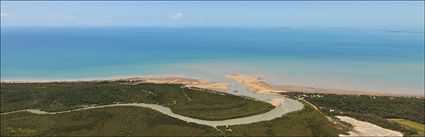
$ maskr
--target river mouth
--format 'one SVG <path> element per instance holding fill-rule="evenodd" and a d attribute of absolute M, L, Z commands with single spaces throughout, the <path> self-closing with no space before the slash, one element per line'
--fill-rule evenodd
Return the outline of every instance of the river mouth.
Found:
<path fill-rule="evenodd" d="M 235 95 L 249 98 L 266 102 L 273 100 L 279 99 L 283 101 L 278 104 L 274 104 L 275 108 L 267 112 L 260 114 L 243 117 L 223 120 L 205 120 L 193 118 L 174 113 L 169 107 L 167 107 L 155 104 L 139 103 L 132 103 L 112 104 L 106 105 L 92 106 L 70 110 L 54 112 L 47 112 L 35 109 L 28 109 L 9 112 L 2 113 L 1 115 L 3 115 L 20 112 L 29 112 L 35 114 L 57 114 L 94 109 L 109 107 L 129 106 L 150 108 L 157 111 L 169 116 L 182 120 L 186 122 L 209 126 L 214 127 L 232 125 L 237 125 L 254 123 L 262 121 L 266 121 L 278 118 L 288 113 L 300 110 L 304 107 L 302 103 L 296 100 L 284 97 L 283 95 L 275 94 L 258 94 L 247 89 L 248 88 L 237 82 L 229 79 L 227 79 L 223 82 L 227 82 L 229 84 L 229 88 L 223 92 Z"/>

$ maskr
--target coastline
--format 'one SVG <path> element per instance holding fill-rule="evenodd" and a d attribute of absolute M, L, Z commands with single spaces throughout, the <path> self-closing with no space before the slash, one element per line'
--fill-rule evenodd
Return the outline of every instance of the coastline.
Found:
<path fill-rule="evenodd" d="M 248 124 L 263 121 L 268 121 L 282 116 L 288 113 L 300 110 L 304 108 L 304 105 L 298 100 L 289 98 L 281 93 L 296 92 L 296 90 L 304 90 L 310 93 L 322 93 L 328 91 L 328 94 L 336 94 L 332 92 L 340 94 L 349 94 L 349 90 L 328 89 L 296 86 L 282 86 L 286 90 L 278 89 L 279 87 L 270 85 L 267 83 L 265 78 L 251 75 L 237 74 L 229 74 L 222 77 L 228 78 L 228 83 L 211 82 L 207 80 L 196 79 L 192 78 L 171 76 L 165 77 L 152 76 L 148 77 L 121 77 L 97 79 L 63 80 L 34 80 L 30 81 L 18 80 L 13 80 L 9 81 L 5 80 L 0 81 L 3 83 L 39 83 L 62 82 L 91 82 L 114 81 L 120 82 L 120 84 L 128 84 L 130 85 L 142 83 L 173 84 L 180 84 L 185 87 L 192 88 L 200 88 L 233 94 L 243 97 L 250 97 L 253 99 L 266 102 L 276 107 L 275 108 L 267 112 L 250 116 L 216 121 L 198 119 L 185 116 L 171 112 L 171 109 L 160 105 L 140 103 L 120 104 L 113 104 L 91 107 L 54 112 L 47 112 L 33 109 L 22 110 L 7 112 L 1 115 L 12 113 L 21 112 L 25 111 L 36 114 L 57 114 L 83 110 L 117 106 L 131 106 L 144 107 L 152 109 L 167 115 L 187 122 L 199 124 L 213 127 L 235 125 Z M 354 120 L 355 129 L 349 132 L 350 135 L 376 135 L 365 129 L 371 126 L 381 131 L 379 135 L 400 135 L 402 133 L 382 128 L 367 122 L 364 122 L 357 126 Z M 218 84 L 224 89 L 218 90 L 213 86 Z M 367 95 L 378 96 L 378 94 L 371 92 Z M 385 94 L 385 96 L 399 96 L 401 95 Z M 234 85 L 239 85 L 243 87 L 242 89 Z"/>
<path fill-rule="evenodd" d="M 160 105 L 139 103 L 137 104 L 121 104 L 105 105 L 101 106 L 62 111 L 56 112 L 47 112 L 39 110 L 23 110 L 11 112 L 10 113 L 25 111 L 32 113 L 39 114 L 52 114 L 63 113 L 82 110 L 100 107 L 119 106 L 119 105 L 130 106 L 138 106 L 147 107 L 155 110 L 172 117 L 188 122 L 215 127 L 219 126 L 232 125 L 248 124 L 263 121 L 268 121 L 282 116 L 288 113 L 300 110 L 304 108 L 304 105 L 298 101 L 278 94 L 259 94 L 255 92 L 248 90 L 248 87 L 242 88 L 235 87 L 235 82 L 230 82 L 225 85 L 226 89 L 221 91 L 214 91 L 233 94 L 242 97 L 248 97 L 248 98 L 266 102 L 276 107 L 264 113 L 238 118 L 228 119 L 219 121 L 215 121 L 203 120 L 189 117 L 173 113 L 170 108 L 165 107 Z M 169 77 L 125 77 L 127 78 L 120 77 L 122 78 L 108 79 L 82 80 L 58 80 L 50 81 L 46 80 L 32 81 L 7 81 L 3 80 L 2 82 L 17 83 L 37 83 L 60 82 L 93 82 L 112 81 L 116 81 L 123 82 L 120 84 L 127 84 L 131 85 L 141 83 L 175 84 L 181 84 L 186 87 L 204 88 L 209 86 L 204 85 L 218 85 L 215 83 L 209 82 L 205 80 L 193 79 L 189 78 Z M 6 112 L 7 115 L 10 112 Z"/>
<path fill-rule="evenodd" d="M 104 81 L 137 80 L 144 80 L 148 83 L 169 84 L 182 84 L 189 88 L 192 87 L 213 90 L 221 92 L 229 88 L 229 83 L 221 82 L 223 81 L 206 80 L 198 78 L 192 76 L 190 77 L 182 75 L 137 75 L 133 76 L 121 76 L 99 77 L 87 78 L 65 79 L 3 79 L 0 80 L 0 83 L 42 83 L 65 82 L 100 82 Z M 236 81 L 248 87 L 248 90 L 255 92 L 259 94 L 269 94 L 288 93 L 293 92 L 316 93 L 326 94 L 349 95 L 356 95 L 379 96 L 404 97 L 414 97 L 425 98 L 425 94 L 423 95 L 395 93 L 387 93 L 383 91 L 371 91 L 355 90 L 351 90 L 332 88 L 326 88 L 305 86 L 291 85 L 270 85 L 265 83 L 265 79 L 261 77 L 257 77 L 252 81 L 250 81 L 248 85 L 240 80 L 239 81 L 231 77 L 234 75 L 240 75 L 242 74 L 229 74 L 225 76 L 225 77 Z M 252 87 L 252 83 L 260 85 L 261 88 L 250 88 L 249 84 Z M 258 90 L 265 87 L 266 88 L 270 88 L 270 91 L 266 91 L 262 92 Z M 170 78 L 175 80 L 180 79 L 176 81 L 170 80 L 165 80 Z M 250 75 L 243 75 L 249 77 L 255 77 Z M 198 83 L 200 85 L 195 85 Z M 195 82 L 194 84 L 191 82 Z M 208 86 L 211 85 L 212 87 Z"/>
<path fill-rule="evenodd" d="M 276 86 L 273 86 L 277 89 L 284 90 L 287 92 L 294 92 L 313 93 L 327 94 L 346 95 L 357 95 L 376 96 L 380 96 L 399 97 L 416 97 L 425 98 L 425 94 L 423 95 L 395 93 L 387 93 L 383 91 L 372 91 L 352 90 L 341 89 L 331 88 L 327 88 L 313 87 L 303 86 L 285 85 L 280 85 Z"/>

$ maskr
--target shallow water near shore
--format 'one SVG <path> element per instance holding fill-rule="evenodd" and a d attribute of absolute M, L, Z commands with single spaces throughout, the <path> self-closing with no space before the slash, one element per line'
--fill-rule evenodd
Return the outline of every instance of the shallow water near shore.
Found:
<path fill-rule="evenodd" d="M 424 87 L 424 33 L 392 33 L 392 29 L 376 30 L 358 29 L 340 30 L 321 28 L 291 28 L 287 29 L 269 28 L 118 28 L 17 28 L 10 28 L 2 27 L 1 34 L 1 80 L 45 80 L 102 78 L 126 76 L 177 76 L 197 78 L 220 82 L 231 82 L 223 76 L 230 73 L 248 74 L 265 77 L 268 82 L 274 85 L 293 85 L 360 90 L 423 95 Z"/>

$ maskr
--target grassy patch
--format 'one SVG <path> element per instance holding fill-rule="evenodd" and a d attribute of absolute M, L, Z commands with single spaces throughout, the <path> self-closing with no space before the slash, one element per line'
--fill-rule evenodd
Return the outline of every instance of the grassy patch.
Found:
<path fill-rule="evenodd" d="M 425 133 L 425 125 L 418 123 L 408 120 L 400 119 L 387 119 L 389 120 L 400 124 L 408 128 L 410 128 L 416 130 L 420 132 Z"/>
<path fill-rule="evenodd" d="M 273 106 L 264 102 L 247 99 L 238 96 L 206 90 L 184 88 L 180 85 L 170 84 L 148 84 L 148 83 L 133 85 L 125 84 L 121 81 L 113 82 L 105 81 L 103 82 L 66 82 L 44 83 L 1 83 L 1 112 L 5 112 L 30 108 L 39 109 L 46 111 L 58 111 L 79 108 L 86 105 L 100 105 L 111 104 L 116 102 L 123 103 L 132 103 L 136 102 L 143 103 L 152 103 L 170 107 L 173 112 L 183 115 L 200 119 L 215 120 L 227 119 L 252 115 L 263 113 L 271 110 Z"/>

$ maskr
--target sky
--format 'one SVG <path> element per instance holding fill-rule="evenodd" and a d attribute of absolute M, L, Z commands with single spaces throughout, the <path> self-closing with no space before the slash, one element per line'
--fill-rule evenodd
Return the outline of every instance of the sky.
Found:
<path fill-rule="evenodd" d="M 155 2 L 143 1 L 89 1 L 85 2 L 79 1 L 1 1 L 1 26 L 263 26 L 280 27 L 303 26 L 379 26 L 424 27 L 424 1 L 331 1 L 300 1 L 296 2 L 286 1 L 251 2 L 247 1 L 173 1 L 159 1 Z"/>

